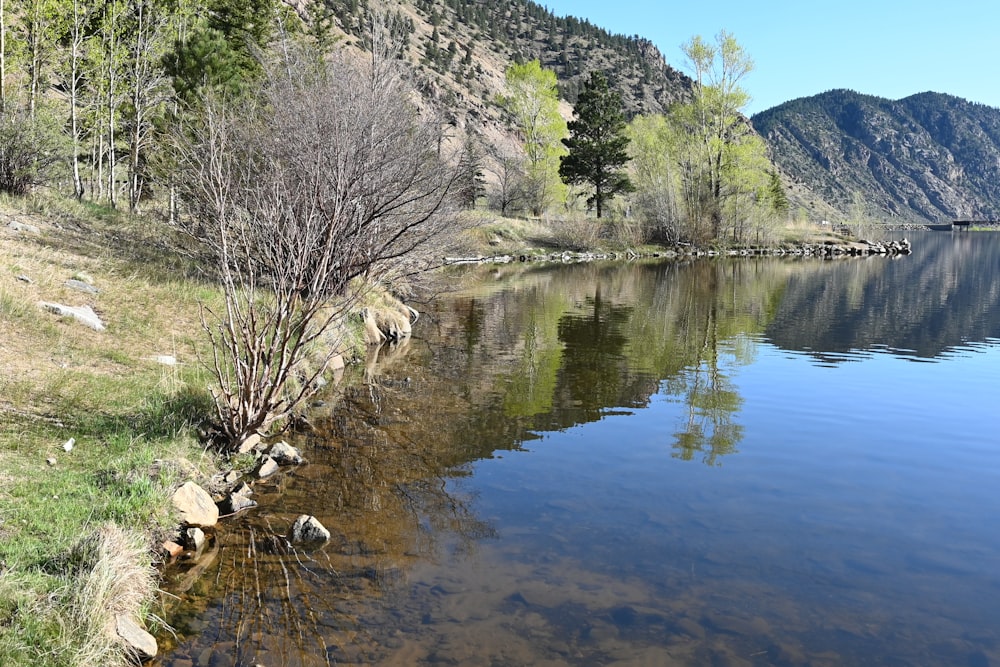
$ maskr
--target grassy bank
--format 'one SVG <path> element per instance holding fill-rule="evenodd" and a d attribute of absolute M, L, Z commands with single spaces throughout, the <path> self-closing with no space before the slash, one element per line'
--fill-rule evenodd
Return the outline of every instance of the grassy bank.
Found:
<path fill-rule="evenodd" d="M 201 317 L 204 308 L 221 311 L 223 297 L 183 238 L 174 236 L 163 222 L 58 198 L 0 199 L 0 573 L 0 666 L 58 667 L 92 665 L 111 667 L 128 662 L 116 634 L 116 618 L 123 614 L 152 627 L 157 621 L 153 600 L 158 545 L 178 528 L 170 504 L 171 493 L 186 480 L 201 482 L 233 464 L 205 448 L 196 436 L 200 425 L 214 413 L 209 388 L 214 380 L 205 363 L 212 355 Z M 39 306 L 41 302 L 91 308 L 105 327 L 102 331 Z M 363 346 L 363 323 L 353 320 L 336 328 L 337 345 L 356 356 Z M 366 292 L 356 305 L 388 312 L 399 305 L 378 289 Z"/>
<path fill-rule="evenodd" d="M 199 478 L 213 472 L 217 461 L 196 442 L 193 426 L 209 411 L 208 378 L 197 358 L 206 351 L 199 320 L 199 304 L 217 302 L 218 294 L 210 284 L 197 278 L 187 258 L 165 250 L 162 235 L 148 223 L 100 209 L 57 200 L 3 200 L 0 208 L 0 490 L 0 665 L 115 665 L 123 660 L 112 623 L 117 613 L 142 618 L 154 587 L 152 543 L 175 526 L 169 510 L 169 493 L 184 478 Z M 40 301 L 92 307 L 108 328 L 101 332 L 39 308 Z M 66 286 L 72 280 L 94 287 L 93 293 Z"/>

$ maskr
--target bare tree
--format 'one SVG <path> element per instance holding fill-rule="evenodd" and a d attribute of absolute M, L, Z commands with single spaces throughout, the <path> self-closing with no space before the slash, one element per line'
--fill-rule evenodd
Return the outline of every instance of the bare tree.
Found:
<path fill-rule="evenodd" d="M 272 70 L 260 101 L 239 106 L 207 104 L 203 125 L 182 148 L 185 183 L 182 192 L 193 214 L 190 229 L 214 254 L 225 295 L 224 312 L 207 312 L 204 321 L 215 348 L 214 369 L 219 385 L 215 404 L 225 447 L 235 447 L 255 432 L 264 432 L 308 397 L 336 350 L 325 337 L 332 324 L 347 314 L 356 277 L 371 282 L 385 277 L 450 228 L 451 195 L 457 175 L 455 163 L 438 156 L 444 125 L 416 109 L 416 99 L 392 50 L 376 38 L 367 64 L 344 48 L 320 66 L 319 59 L 290 50 Z M 316 364 L 305 370 L 303 360 L 325 344 Z"/>
<path fill-rule="evenodd" d="M 492 162 L 485 168 L 494 176 L 492 189 L 489 195 L 490 206 L 505 216 L 511 215 L 523 207 L 527 199 L 525 184 L 525 158 L 519 149 L 509 150 L 493 146 L 488 149 Z"/>

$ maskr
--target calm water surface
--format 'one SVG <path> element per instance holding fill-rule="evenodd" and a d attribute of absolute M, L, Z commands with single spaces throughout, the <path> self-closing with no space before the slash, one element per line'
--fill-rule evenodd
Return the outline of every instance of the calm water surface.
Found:
<path fill-rule="evenodd" d="M 621 266 L 511 267 L 483 270 L 476 287 L 436 302 L 422 318 L 411 342 L 370 360 L 363 383 L 333 395 L 313 415 L 320 431 L 299 441 L 311 463 L 256 487 L 261 506 L 219 527 L 212 553 L 196 565 L 171 569 L 161 610 L 177 635 L 163 634 L 161 666 L 284 665 L 1000 665 L 1000 234 L 917 234 L 911 257 L 827 262 L 771 259 Z M 289 550 L 281 537 L 299 513 L 316 514 L 335 538 L 316 550 Z"/>

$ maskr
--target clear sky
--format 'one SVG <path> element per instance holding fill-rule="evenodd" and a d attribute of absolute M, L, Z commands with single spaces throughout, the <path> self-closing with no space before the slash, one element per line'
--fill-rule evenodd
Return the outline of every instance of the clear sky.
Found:
<path fill-rule="evenodd" d="M 750 115 L 789 100 L 839 88 L 895 99 L 926 91 L 946 93 L 1000 108 L 1000 0 L 836 0 L 757 0 L 538 0 L 558 16 L 574 15 L 615 33 L 647 37 L 659 47 L 670 65 L 688 74 L 680 46 L 695 34 L 711 40 L 722 28 L 733 34 L 754 59 L 755 69 L 743 82 L 753 99 L 745 111 Z"/>

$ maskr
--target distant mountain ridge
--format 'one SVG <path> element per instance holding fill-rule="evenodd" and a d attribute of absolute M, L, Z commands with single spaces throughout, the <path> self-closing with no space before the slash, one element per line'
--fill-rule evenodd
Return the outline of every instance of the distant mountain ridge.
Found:
<path fill-rule="evenodd" d="M 896 101 L 846 90 L 833 90 L 811 97 L 796 99 L 752 116 L 752 123 L 769 145 L 774 161 L 783 171 L 842 211 L 848 211 L 856 195 L 867 204 L 870 214 L 895 221 L 932 222 L 955 219 L 1000 219 L 1000 110 L 945 94 L 925 91 Z"/>

